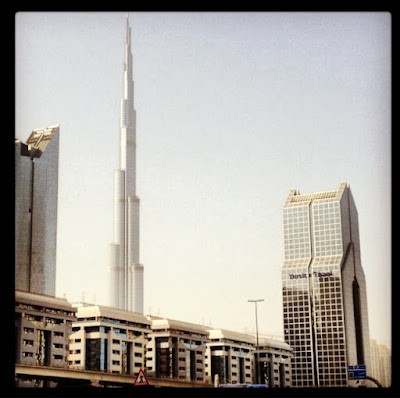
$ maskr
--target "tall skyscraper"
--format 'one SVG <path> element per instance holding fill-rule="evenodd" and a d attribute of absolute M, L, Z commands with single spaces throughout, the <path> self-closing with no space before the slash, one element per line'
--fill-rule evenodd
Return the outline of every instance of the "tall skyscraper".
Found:
<path fill-rule="evenodd" d="M 283 295 L 283 315 L 285 340 L 294 350 L 292 361 L 292 386 L 297 387 L 345 387 L 350 385 L 348 371 L 348 365 L 366 365 L 368 376 L 371 371 L 370 346 L 366 287 L 364 274 L 361 262 L 357 211 L 350 188 L 346 182 L 342 182 L 337 190 L 306 194 L 301 194 L 295 189 L 290 191 L 283 208 L 284 238 L 284 261 L 282 269 Z"/>
<path fill-rule="evenodd" d="M 136 113 L 134 107 L 134 90 L 131 45 L 131 30 L 128 15 L 126 19 L 125 55 L 123 73 L 123 92 L 120 107 L 120 162 L 119 169 L 115 170 L 114 181 L 114 242 L 110 244 L 110 305 L 116 308 L 135 312 L 143 313 L 143 267 L 139 262 L 139 210 L 140 202 L 136 194 Z"/>
<path fill-rule="evenodd" d="M 59 143 L 59 125 L 47 127 L 33 130 L 26 143 L 15 139 L 15 288 L 35 293 L 50 295 L 54 296 L 56 287 L 56 258 L 57 224 L 58 182 Z"/>

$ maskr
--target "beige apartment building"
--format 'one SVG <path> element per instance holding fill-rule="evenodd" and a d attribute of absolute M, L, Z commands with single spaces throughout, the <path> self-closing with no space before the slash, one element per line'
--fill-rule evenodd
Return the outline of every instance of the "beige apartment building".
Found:
<path fill-rule="evenodd" d="M 200 325 L 169 319 L 162 319 L 149 316 L 152 322 L 151 327 L 152 331 L 148 336 L 148 340 L 146 356 L 146 371 L 149 376 L 160 377 L 169 377 L 201 382 L 205 381 L 205 362 L 204 358 L 209 338 L 207 327 Z"/>
<path fill-rule="evenodd" d="M 257 352 L 254 336 L 227 330 L 213 329 L 208 326 L 136 313 L 100 305 L 84 303 L 71 304 L 65 299 L 16 290 L 15 318 L 16 338 L 16 364 L 20 364 L 70 368 L 71 369 L 137 375 L 141 369 L 150 377 L 175 379 L 213 385 L 217 374 L 220 385 L 249 384 L 257 383 L 255 372 L 255 358 L 258 358 L 261 379 L 259 383 L 274 387 L 289 387 L 291 383 L 291 368 L 290 359 L 293 354 L 291 348 L 281 340 L 260 338 Z M 56 386 L 57 382 L 44 382 L 25 377 L 17 382 L 17 386 L 35 387 Z"/>
<path fill-rule="evenodd" d="M 148 341 L 147 336 L 151 331 L 151 321 L 141 314 L 99 305 L 80 303 L 75 305 L 77 310 L 76 315 L 77 319 L 72 326 L 72 332 L 69 338 L 69 349 L 68 362 L 70 368 L 136 375 L 140 369 L 145 369 L 145 348 Z"/>
<path fill-rule="evenodd" d="M 16 347 L 15 354 L 15 364 L 37 366 L 68 367 L 68 348 L 69 342 L 68 338 L 72 331 L 72 324 L 76 320 L 75 313 L 76 309 L 65 299 L 19 290 L 15 290 L 15 340 Z M 45 386 L 46 383 L 25 377 L 26 378 L 16 380 L 16 386 L 21 387 Z"/>
<path fill-rule="evenodd" d="M 275 339 L 259 338 L 258 349 L 257 348 L 255 336 L 222 329 L 209 329 L 209 341 L 205 355 L 206 379 L 209 382 L 214 382 L 217 374 L 219 385 L 228 384 L 265 384 L 269 387 L 291 387 L 291 359 L 293 355 L 292 349 L 285 342 Z M 256 367 L 256 362 L 258 362 L 258 374 Z"/>

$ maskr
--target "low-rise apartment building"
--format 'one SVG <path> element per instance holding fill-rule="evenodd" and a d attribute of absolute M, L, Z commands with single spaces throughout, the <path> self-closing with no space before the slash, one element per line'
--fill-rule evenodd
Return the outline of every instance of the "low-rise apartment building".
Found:
<path fill-rule="evenodd" d="M 270 387 L 291 387 L 291 365 L 292 349 L 281 340 L 260 338 L 257 351 L 255 336 L 222 329 L 213 329 L 207 326 L 131 312 L 100 305 L 83 303 L 71 304 L 64 299 L 16 290 L 15 323 L 17 340 L 16 363 L 32 365 L 69 367 L 73 369 L 135 375 L 142 369 L 147 376 L 159 378 L 165 377 L 213 384 L 217 374 L 220 385 L 235 384 L 266 384 Z M 45 385 L 42 381 L 30 380 L 16 381 L 19 386 Z M 259 365 L 259 373 L 256 372 L 256 360 Z"/>
<path fill-rule="evenodd" d="M 152 331 L 148 336 L 148 340 L 146 356 L 146 368 L 148 376 L 161 377 L 169 377 L 202 382 L 205 380 L 205 353 L 208 341 L 208 334 L 207 327 L 199 325 L 175 320 L 155 318 L 149 316 L 152 322 Z"/>
<path fill-rule="evenodd" d="M 279 340 L 267 338 L 260 338 L 258 345 L 258 354 L 255 356 L 258 357 L 260 381 L 261 384 L 266 384 L 270 387 L 281 387 L 279 388 L 291 387 L 292 383 L 291 360 L 293 356 L 293 349 L 286 343 Z"/>
<path fill-rule="evenodd" d="M 68 367 L 68 338 L 72 331 L 72 323 L 76 320 L 75 313 L 76 309 L 65 299 L 15 289 L 15 340 L 16 338 L 15 363 L 18 364 L 36 366 Z M 23 380 L 17 380 L 16 385 L 20 387 L 27 386 L 44 385 L 43 381 L 30 380 L 26 378 Z"/>
<path fill-rule="evenodd" d="M 253 384 L 254 350 L 253 337 L 249 335 L 227 330 L 219 329 L 208 329 L 210 342 L 207 345 L 205 356 L 206 365 L 206 381 L 213 383 L 217 374 L 220 384 Z"/>
<path fill-rule="evenodd" d="M 207 345 L 205 360 L 206 362 L 206 380 L 214 383 L 216 374 L 220 385 L 227 384 L 265 384 L 269 387 L 291 387 L 291 363 L 292 351 L 289 345 L 280 340 L 263 338 L 259 339 L 258 350 L 255 337 L 251 335 L 220 329 L 209 330 L 209 337 L 210 341 Z M 256 360 L 259 364 L 259 373 L 257 373 L 256 364 Z"/>
<path fill-rule="evenodd" d="M 98 305 L 80 303 L 75 305 L 77 320 L 72 326 L 72 332 L 69 338 L 69 351 L 68 360 L 70 368 L 77 369 L 91 370 L 136 375 L 140 369 L 145 369 L 145 351 L 148 340 L 147 336 L 151 331 L 151 321 L 141 314 Z"/>

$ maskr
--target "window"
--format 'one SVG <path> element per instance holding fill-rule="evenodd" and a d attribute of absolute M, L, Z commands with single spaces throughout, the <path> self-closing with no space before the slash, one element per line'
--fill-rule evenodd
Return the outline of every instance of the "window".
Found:
<path fill-rule="evenodd" d="M 114 332 L 124 338 L 128 337 L 127 336 L 126 331 L 125 329 L 115 328 L 114 327 Z"/>
<path fill-rule="evenodd" d="M 26 346 L 33 346 L 33 340 L 23 340 L 23 345 Z"/>
<path fill-rule="evenodd" d="M 95 332 L 104 332 L 104 327 L 102 326 L 92 326 L 88 327 L 85 327 L 85 331 L 88 333 Z"/>

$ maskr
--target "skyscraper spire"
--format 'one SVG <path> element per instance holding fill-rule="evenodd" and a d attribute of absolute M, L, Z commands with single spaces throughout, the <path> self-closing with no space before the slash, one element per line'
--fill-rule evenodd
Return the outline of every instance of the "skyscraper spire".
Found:
<path fill-rule="evenodd" d="M 143 313 L 143 267 L 139 262 L 139 211 L 140 201 L 136 194 L 136 113 L 134 107 L 134 90 L 131 45 L 131 30 L 129 24 L 129 17 L 127 13 L 126 22 L 126 32 L 124 53 L 123 86 L 123 92 L 120 104 L 120 162 L 119 169 L 115 170 L 114 191 L 114 242 L 110 244 L 110 305 L 120 309 Z"/>
<path fill-rule="evenodd" d="M 130 46 L 131 36 L 131 31 L 129 23 L 129 15 L 127 12 L 126 17 L 126 30 L 125 43 Z"/>

